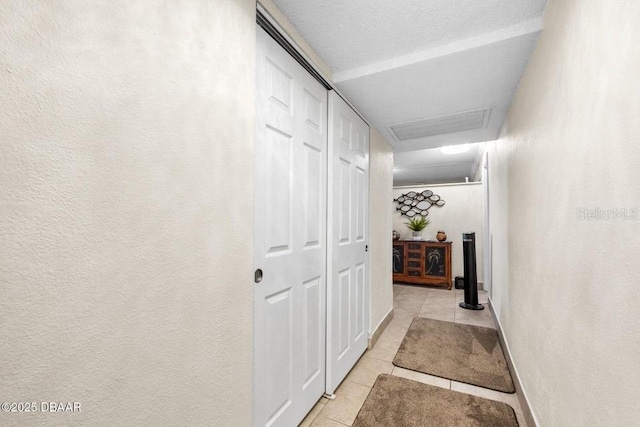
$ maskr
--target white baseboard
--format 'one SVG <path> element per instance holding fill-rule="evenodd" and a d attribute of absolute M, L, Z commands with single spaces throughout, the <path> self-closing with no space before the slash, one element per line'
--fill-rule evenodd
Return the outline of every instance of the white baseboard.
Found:
<path fill-rule="evenodd" d="M 387 314 L 383 318 L 379 323 L 374 330 L 370 335 L 368 341 L 368 349 L 372 349 L 375 345 L 380 336 L 394 317 L 394 310 L 392 307 Z"/>
<path fill-rule="evenodd" d="M 531 427 L 537 427 L 540 425 L 532 412 L 528 397 L 522 385 L 518 371 L 513 362 L 512 354 L 503 332 L 501 324 L 498 317 L 495 312 L 491 298 L 488 298 L 490 312 L 497 327 L 498 336 L 506 357 L 509 368 L 514 377 L 513 379 L 519 403 L 528 426 Z"/>

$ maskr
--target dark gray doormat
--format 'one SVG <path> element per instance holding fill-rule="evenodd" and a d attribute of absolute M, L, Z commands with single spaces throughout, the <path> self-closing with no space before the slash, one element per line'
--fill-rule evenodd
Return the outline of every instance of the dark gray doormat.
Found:
<path fill-rule="evenodd" d="M 495 329 L 423 318 L 415 318 L 412 323 L 393 361 L 394 365 L 404 368 L 461 382 L 509 393 L 515 393 L 515 388 Z"/>
<path fill-rule="evenodd" d="M 353 427 L 402 427 L 406 426 L 437 427 L 449 426 L 462 427 L 477 427 L 481 426 L 492 427 L 517 427 L 518 423 L 513 409 L 507 404 L 437 387 L 390 375 L 382 374 L 377 379 L 372 389 L 354 422 Z"/>

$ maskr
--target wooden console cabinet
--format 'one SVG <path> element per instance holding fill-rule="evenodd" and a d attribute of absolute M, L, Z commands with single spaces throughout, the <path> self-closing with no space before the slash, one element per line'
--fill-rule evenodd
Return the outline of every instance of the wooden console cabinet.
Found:
<path fill-rule="evenodd" d="M 424 241 L 406 240 L 393 241 L 393 278 L 394 282 L 442 286 L 451 289 L 451 242 Z"/>

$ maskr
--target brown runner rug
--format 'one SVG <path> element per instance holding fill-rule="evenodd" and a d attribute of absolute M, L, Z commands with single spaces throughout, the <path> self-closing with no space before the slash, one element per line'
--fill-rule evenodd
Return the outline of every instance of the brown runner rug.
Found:
<path fill-rule="evenodd" d="M 507 404 L 437 387 L 390 375 L 384 374 L 379 376 L 353 424 L 354 427 L 402 427 L 406 426 L 437 427 L 449 426 L 464 427 L 477 427 L 481 426 L 492 427 L 517 427 L 518 423 L 513 409 Z"/>
<path fill-rule="evenodd" d="M 509 393 L 515 393 L 515 388 L 495 329 L 423 318 L 415 318 L 412 323 L 394 359 L 393 364 L 400 367 L 461 382 Z"/>

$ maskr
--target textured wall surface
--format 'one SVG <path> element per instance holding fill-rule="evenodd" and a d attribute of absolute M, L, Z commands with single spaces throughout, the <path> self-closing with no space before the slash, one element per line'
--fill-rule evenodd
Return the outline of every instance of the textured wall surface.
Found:
<path fill-rule="evenodd" d="M 252 356 L 253 164 L 255 61 L 255 2 L 232 0 L 157 2 L 149 0 L 66 2 L 7 0 L 0 4 L 0 326 L 0 393 L 2 401 L 81 401 L 81 414 L 0 414 L 0 425 L 247 425 L 251 423 Z"/>
<path fill-rule="evenodd" d="M 521 82 L 499 140 L 489 148 L 492 200 L 494 240 L 494 265 L 493 300 L 535 417 L 541 426 L 613 426 L 636 425 L 640 416 L 640 369 L 637 364 L 640 353 L 640 312 L 637 306 L 640 248 L 640 169 L 638 165 L 640 158 L 640 79 L 640 3 L 636 1 L 600 2 L 596 1 L 551 0 L 545 13 L 545 28 Z M 508 257 L 509 269 L 505 275 L 504 263 Z M 604 212 L 617 209 L 621 216 Z"/>
<path fill-rule="evenodd" d="M 370 333 L 374 333 L 378 326 L 393 307 L 393 300 L 391 254 L 391 244 L 392 217 L 388 205 L 392 197 L 393 173 L 393 152 L 391 146 L 386 142 L 375 128 L 371 127 L 370 136 L 370 178 L 369 182 L 370 196 L 369 200 L 370 214 L 370 237 L 369 241 L 370 251 L 371 302 Z"/>
<path fill-rule="evenodd" d="M 436 240 L 437 230 L 445 230 L 448 241 L 452 241 L 452 280 L 456 276 L 463 276 L 463 255 L 462 232 L 476 232 L 476 264 L 478 281 L 483 282 L 483 230 L 482 185 L 478 183 L 471 184 L 418 187 L 411 187 L 393 188 L 393 199 L 411 191 L 421 192 L 428 189 L 441 196 L 445 203 L 442 207 L 434 206 L 430 208 L 428 218 L 431 222 L 423 232 L 423 239 L 428 240 Z M 409 219 L 396 211 L 397 204 L 392 200 L 390 204 L 393 214 L 393 228 L 401 233 L 402 239 L 411 239 L 412 233 L 405 224 Z"/>

